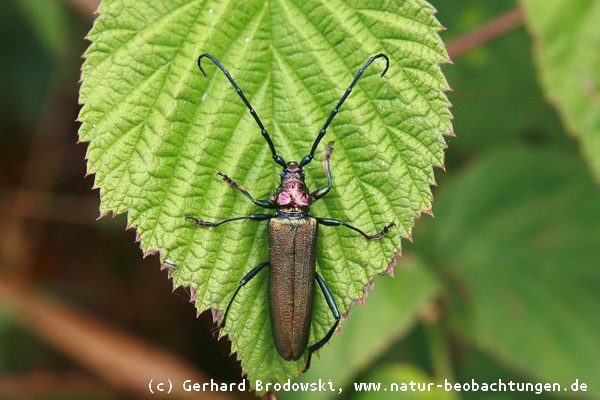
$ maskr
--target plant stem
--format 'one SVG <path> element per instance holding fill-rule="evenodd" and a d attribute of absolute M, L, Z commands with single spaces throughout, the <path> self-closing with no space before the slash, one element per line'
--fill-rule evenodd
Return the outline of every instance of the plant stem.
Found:
<path fill-rule="evenodd" d="M 446 48 L 451 59 L 454 59 L 469 51 L 495 39 L 503 35 L 522 24 L 524 20 L 522 9 L 520 7 L 517 7 L 504 13 L 474 30 L 450 42 Z"/>
<path fill-rule="evenodd" d="M 442 325 L 442 321 L 439 319 L 436 321 L 430 322 L 426 322 L 424 326 L 429 346 L 432 365 L 434 376 L 438 379 L 447 379 L 453 383 L 454 375 L 452 365 L 450 358 L 450 351 Z"/>

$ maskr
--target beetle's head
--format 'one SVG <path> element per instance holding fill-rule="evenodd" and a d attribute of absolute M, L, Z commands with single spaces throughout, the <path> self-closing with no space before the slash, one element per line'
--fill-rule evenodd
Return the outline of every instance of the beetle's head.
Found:
<path fill-rule="evenodd" d="M 297 162 L 291 161 L 292 162 L 287 162 L 285 167 L 282 171 L 280 177 L 281 175 L 281 184 L 287 183 L 298 182 L 304 183 L 305 179 L 305 174 L 303 170 Z"/>
<path fill-rule="evenodd" d="M 305 184 L 305 175 L 303 170 L 297 162 L 287 162 L 281 173 L 281 182 L 277 192 L 270 200 L 280 208 L 278 209 L 296 212 L 301 211 L 307 212 L 310 204 L 312 200 L 309 191 Z"/>

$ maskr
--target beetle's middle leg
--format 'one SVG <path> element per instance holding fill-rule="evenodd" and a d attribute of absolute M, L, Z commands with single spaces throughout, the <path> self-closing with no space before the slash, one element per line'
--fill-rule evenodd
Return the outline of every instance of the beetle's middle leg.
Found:
<path fill-rule="evenodd" d="M 338 325 L 341 317 L 339 311 L 331 293 L 325 282 L 320 275 L 316 272 L 315 278 L 321 290 L 332 313 L 335 319 L 335 321 L 333 325 L 324 337 L 316 343 L 309 347 L 309 352 L 305 366 L 302 372 L 305 372 L 309 369 L 312 355 L 314 352 L 322 347 L 330 340 Z"/>
<path fill-rule="evenodd" d="M 270 264 L 266 261 L 261 263 L 255 267 L 244 276 L 240 281 L 237 288 L 232 297 L 225 311 L 223 318 L 218 326 L 211 329 L 209 333 L 213 333 L 219 330 L 225 326 L 226 321 L 228 313 L 233 302 L 242 287 L 244 286 L 253 278 L 264 268 Z"/>
<path fill-rule="evenodd" d="M 327 226 L 344 226 L 355 231 L 359 233 L 367 239 L 371 240 L 372 239 L 378 239 L 383 236 L 387 234 L 392 227 L 396 225 L 393 221 L 387 225 L 379 232 L 375 234 L 371 235 L 366 233 L 360 229 L 342 221 L 326 218 L 317 218 L 318 223 Z"/>
<path fill-rule="evenodd" d="M 328 144 L 325 154 L 325 158 L 323 164 L 326 174 L 327 180 L 327 184 L 326 186 L 315 191 L 311 195 L 315 201 L 325 196 L 330 190 L 332 186 L 332 181 L 330 165 L 329 160 L 333 150 L 333 146 L 334 142 L 330 141 Z"/>
<path fill-rule="evenodd" d="M 235 189 L 241 192 L 256 205 L 263 208 L 272 209 L 276 208 L 275 204 L 268 200 L 260 200 L 256 199 L 250 194 L 246 188 L 236 182 L 231 178 L 225 174 L 219 171 L 217 175 L 221 176 L 223 180 Z"/>

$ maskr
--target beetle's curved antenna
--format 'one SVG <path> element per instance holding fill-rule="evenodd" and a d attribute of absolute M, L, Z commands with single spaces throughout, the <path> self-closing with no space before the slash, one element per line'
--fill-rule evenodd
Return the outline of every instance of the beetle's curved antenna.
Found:
<path fill-rule="evenodd" d="M 287 166 L 285 160 L 277 154 L 273 143 L 266 129 L 255 111 L 241 89 L 237 84 L 230 74 L 216 58 L 208 53 L 200 55 L 197 62 L 200 70 L 204 76 L 207 76 L 201 64 L 201 60 L 205 57 L 211 60 L 225 75 L 249 110 L 260 129 L 262 135 L 266 140 L 272 153 L 273 159 L 275 162 L 284 168 Z"/>
<path fill-rule="evenodd" d="M 386 73 L 389 67 L 389 58 L 384 53 L 380 53 L 369 58 L 363 66 L 357 73 L 353 80 L 329 116 L 314 142 L 311 149 L 310 153 L 301 160 L 299 167 L 301 168 L 311 162 L 314 157 L 314 154 L 318 145 L 323 137 L 326 133 L 327 129 L 340 108 L 351 92 L 353 88 L 364 72 L 372 62 L 379 58 L 384 58 L 386 62 L 386 66 L 380 76 L 383 77 Z"/>

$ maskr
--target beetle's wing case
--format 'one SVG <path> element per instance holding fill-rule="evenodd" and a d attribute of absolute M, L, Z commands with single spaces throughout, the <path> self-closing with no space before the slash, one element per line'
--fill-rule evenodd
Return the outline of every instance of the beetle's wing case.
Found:
<path fill-rule="evenodd" d="M 313 296 L 315 284 L 315 246 L 318 223 L 316 219 L 305 214 L 281 218 L 272 218 L 269 223 L 270 257 L 269 295 L 271 322 L 275 346 L 282 357 L 287 360 L 297 360 L 302 357 L 305 352 L 309 337 L 313 306 Z"/>

